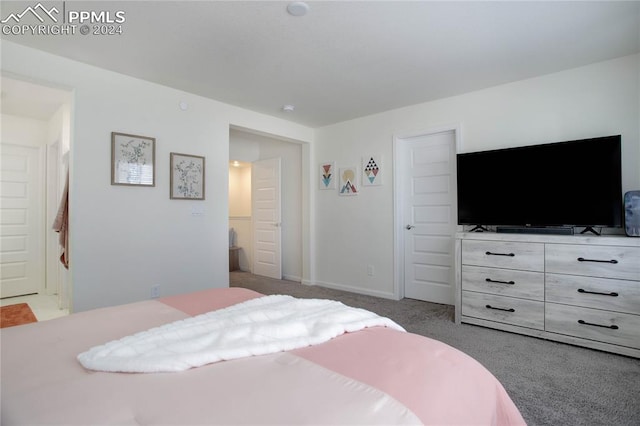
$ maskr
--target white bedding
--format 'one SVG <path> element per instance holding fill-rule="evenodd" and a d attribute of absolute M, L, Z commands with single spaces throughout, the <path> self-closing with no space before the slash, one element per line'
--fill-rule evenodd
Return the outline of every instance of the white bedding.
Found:
<path fill-rule="evenodd" d="M 220 361 L 284 351 L 320 344 L 347 332 L 354 332 L 370 327 L 383 326 L 404 332 L 400 326 L 391 320 L 366 310 L 349 307 L 337 301 L 314 299 L 297 299 L 290 296 L 275 295 L 257 298 L 223 309 L 174 322 L 100 345 L 78 355 L 78 360 L 87 369 L 110 372 L 144 373 L 181 371 Z"/>

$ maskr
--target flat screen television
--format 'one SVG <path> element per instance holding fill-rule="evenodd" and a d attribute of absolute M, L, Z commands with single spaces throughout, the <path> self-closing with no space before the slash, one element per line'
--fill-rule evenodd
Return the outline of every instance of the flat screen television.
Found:
<path fill-rule="evenodd" d="M 471 225 L 531 227 L 622 227 L 621 142 L 621 135 L 588 139 L 460 154 L 457 155 L 457 176 L 458 222 L 462 225 Z"/>

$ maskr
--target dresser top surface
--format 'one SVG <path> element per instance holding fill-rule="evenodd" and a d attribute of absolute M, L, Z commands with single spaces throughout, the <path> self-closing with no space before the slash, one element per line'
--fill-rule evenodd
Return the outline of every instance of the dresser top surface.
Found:
<path fill-rule="evenodd" d="M 505 241 L 514 242 L 523 242 L 553 244 L 575 244 L 594 245 L 617 246 L 640 247 L 640 238 L 636 237 L 628 237 L 624 235 L 604 235 L 600 236 L 592 235 L 551 235 L 529 234 L 518 234 L 487 232 L 458 232 L 455 239 L 464 240 Z"/>

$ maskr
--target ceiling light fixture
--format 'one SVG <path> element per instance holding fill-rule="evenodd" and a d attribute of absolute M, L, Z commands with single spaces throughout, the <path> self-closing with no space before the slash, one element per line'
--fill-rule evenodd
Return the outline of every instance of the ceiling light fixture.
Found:
<path fill-rule="evenodd" d="M 290 113 L 294 111 L 295 107 L 296 106 L 292 105 L 288 104 L 289 105 L 285 105 L 282 107 L 282 111 L 287 112 L 285 113 Z"/>
<path fill-rule="evenodd" d="M 292 2 L 287 5 L 287 12 L 293 16 L 305 16 L 309 9 L 309 5 L 304 2 L 300 1 L 294 1 L 296 2 Z"/>

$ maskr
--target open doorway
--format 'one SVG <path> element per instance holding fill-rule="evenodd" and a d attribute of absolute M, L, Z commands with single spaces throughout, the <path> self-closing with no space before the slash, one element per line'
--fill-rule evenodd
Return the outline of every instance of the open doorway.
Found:
<path fill-rule="evenodd" d="M 281 262 L 282 278 L 298 282 L 302 281 L 302 158 L 302 148 L 300 144 L 285 141 L 232 128 L 230 132 L 229 195 L 229 211 L 230 245 L 235 245 L 235 249 L 230 249 L 230 269 L 234 268 L 233 263 L 237 255 L 237 266 L 240 270 L 254 273 L 256 247 L 252 213 L 253 207 L 253 190 L 251 186 L 253 163 L 258 161 L 279 158 L 281 159 L 281 219 L 279 223 L 281 234 Z"/>
<path fill-rule="evenodd" d="M 2 75 L 2 106 L 1 110 L 2 128 L 1 142 L 3 158 L 2 165 L 2 210 L 3 219 L 0 231 L 2 242 L 2 278 L 0 282 L 0 295 L 3 299 L 2 305 L 17 303 L 17 299 L 8 298 L 28 296 L 37 301 L 32 308 L 38 319 L 55 317 L 68 313 L 71 304 L 68 271 L 59 263 L 60 251 L 57 234 L 52 229 L 64 186 L 69 163 L 71 96 L 69 91 L 24 81 Z M 38 312 L 38 309 L 55 310 L 60 312 Z"/>

